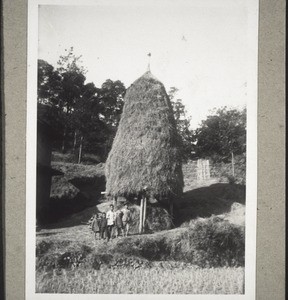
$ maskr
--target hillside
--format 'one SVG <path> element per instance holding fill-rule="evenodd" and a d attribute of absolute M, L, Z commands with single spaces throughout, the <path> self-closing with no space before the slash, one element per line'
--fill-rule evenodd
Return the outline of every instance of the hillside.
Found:
<path fill-rule="evenodd" d="M 94 165 L 74 164 L 74 163 L 54 161 L 51 166 L 57 170 L 61 171 L 65 175 L 52 177 L 51 198 L 51 208 L 53 216 L 49 226 L 53 226 L 51 223 L 58 223 L 64 226 L 77 225 L 87 221 L 95 212 L 109 210 L 104 203 L 110 200 L 101 194 L 105 189 L 104 163 Z M 225 213 L 229 211 L 233 203 L 236 202 L 245 205 L 245 186 L 235 184 L 219 183 L 217 178 L 213 178 L 205 181 L 197 181 L 189 164 L 183 166 L 183 172 L 185 185 L 183 196 L 175 201 L 175 211 L 174 226 L 180 226 L 198 217 L 208 217 Z M 155 215 L 162 215 L 168 227 L 172 225 L 167 224 L 167 208 L 163 207 L 156 208 L 152 203 L 149 208 L 154 216 L 155 223 Z M 133 210 L 137 215 L 137 203 L 134 203 Z M 163 226 L 158 226 L 160 230 L 165 229 Z M 70 217 L 72 213 L 73 217 Z"/>
<path fill-rule="evenodd" d="M 53 167 L 63 172 L 65 176 L 54 178 L 51 199 L 62 209 L 74 203 L 77 209 L 59 217 L 56 221 L 37 229 L 36 266 L 36 291 L 43 293 L 57 292 L 62 293 L 154 293 L 240 294 L 244 292 L 245 222 L 245 186 L 218 182 L 217 177 L 205 182 L 191 181 L 192 177 L 186 169 L 184 181 L 188 184 L 182 197 L 175 201 L 175 211 L 174 225 L 165 207 L 149 203 L 146 230 L 146 234 L 138 235 L 139 207 L 137 203 L 131 204 L 132 220 L 130 236 L 111 239 L 110 241 L 96 240 L 87 222 L 95 212 L 106 212 L 112 200 L 100 195 L 105 188 L 104 165 L 77 165 L 69 163 L 53 162 Z M 130 280 L 129 284 L 123 284 L 121 275 Z M 125 199 L 119 198 L 117 204 L 121 207 Z M 102 284 L 107 278 L 108 284 Z M 83 284 L 78 283 L 80 277 Z M 134 274 L 131 279 L 128 274 Z M 66 203 L 61 207 L 59 203 Z"/>

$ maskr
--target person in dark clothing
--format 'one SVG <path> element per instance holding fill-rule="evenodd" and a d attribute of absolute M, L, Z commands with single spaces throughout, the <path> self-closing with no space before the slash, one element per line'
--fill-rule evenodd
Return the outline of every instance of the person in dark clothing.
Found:
<path fill-rule="evenodd" d="M 106 212 L 102 213 L 102 216 L 100 222 L 100 237 L 101 239 L 105 239 L 108 238 L 107 233 L 107 224 L 106 213 L 104 213 Z"/>
<path fill-rule="evenodd" d="M 95 240 L 100 239 L 100 229 L 99 224 L 100 226 L 100 216 L 97 214 L 95 214 L 92 221 L 91 228 L 95 235 Z M 98 235 L 98 239 L 97 237 Z"/>
<path fill-rule="evenodd" d="M 121 232 L 122 236 L 124 236 L 123 227 L 122 216 L 123 218 L 123 212 L 121 210 L 117 210 L 119 211 L 116 211 L 115 228 L 116 233 L 115 231 L 116 239 L 120 234 Z"/>
<path fill-rule="evenodd" d="M 123 225 L 124 236 L 126 236 L 127 237 L 129 233 L 130 225 L 130 224 L 132 220 L 131 216 L 131 212 L 128 207 L 128 203 L 126 203 L 125 202 L 124 207 L 122 210 L 123 215 L 122 219 Z"/>

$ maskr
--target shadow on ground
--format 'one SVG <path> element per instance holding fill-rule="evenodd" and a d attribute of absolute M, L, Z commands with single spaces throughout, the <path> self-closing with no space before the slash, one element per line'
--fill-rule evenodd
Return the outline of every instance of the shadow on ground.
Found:
<path fill-rule="evenodd" d="M 175 203 L 175 225 L 179 226 L 185 222 L 187 222 L 198 217 L 209 217 L 212 215 L 219 215 L 227 212 L 231 210 L 231 205 L 235 202 L 245 204 L 245 186 L 242 185 L 223 183 L 212 184 L 212 185 L 191 190 L 184 193 L 182 199 Z"/>
<path fill-rule="evenodd" d="M 182 198 L 175 202 L 174 209 L 174 225 L 177 227 L 182 225 L 183 223 L 188 222 L 199 217 L 209 217 L 212 215 L 218 215 L 229 212 L 233 203 L 237 202 L 245 205 L 245 186 L 241 185 L 224 183 L 217 183 L 211 185 L 191 190 L 184 193 Z M 56 222 L 52 222 L 40 227 L 43 229 L 54 229 L 68 227 L 72 227 L 86 224 L 93 214 L 100 212 L 95 204 L 100 204 L 95 201 L 91 207 L 82 208 L 78 211 L 71 214 Z M 102 211 L 107 211 L 109 207 L 109 203 L 103 203 L 102 207 Z M 67 201 L 67 205 L 72 204 Z"/>
<path fill-rule="evenodd" d="M 60 232 L 45 232 L 43 233 L 38 231 L 37 234 L 37 236 L 46 237 L 54 235 L 56 235 Z"/>

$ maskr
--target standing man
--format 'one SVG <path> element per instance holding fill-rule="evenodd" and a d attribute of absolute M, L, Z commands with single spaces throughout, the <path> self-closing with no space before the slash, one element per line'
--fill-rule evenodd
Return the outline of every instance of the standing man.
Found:
<path fill-rule="evenodd" d="M 111 203 L 110 208 L 110 210 L 108 211 L 106 215 L 107 223 L 107 236 L 109 242 L 110 238 L 112 238 L 112 234 L 113 228 L 115 223 L 116 215 L 114 211 L 114 207 Z"/>
<path fill-rule="evenodd" d="M 124 232 L 124 236 L 128 236 L 131 220 L 132 219 L 131 216 L 131 212 L 128 207 L 128 203 L 126 202 L 123 209 L 122 210 L 123 215 L 122 218 Z"/>

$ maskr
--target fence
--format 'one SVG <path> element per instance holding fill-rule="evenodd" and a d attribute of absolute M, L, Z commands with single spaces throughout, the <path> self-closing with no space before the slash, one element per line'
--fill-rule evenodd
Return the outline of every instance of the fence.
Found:
<path fill-rule="evenodd" d="M 209 160 L 198 159 L 197 162 L 197 180 L 209 180 L 210 178 L 210 169 Z"/>
<path fill-rule="evenodd" d="M 199 181 L 208 180 L 209 180 L 211 176 L 210 171 L 210 165 L 209 160 L 199 159 L 196 161 L 190 161 L 186 164 L 183 167 L 183 172 L 186 178 L 188 177 L 191 179 Z"/>
<path fill-rule="evenodd" d="M 212 180 L 222 180 L 226 181 L 233 177 L 236 181 L 234 181 L 241 184 L 245 184 L 246 180 L 246 167 L 245 158 L 241 157 L 234 163 L 235 172 L 235 176 L 232 176 L 233 170 L 231 163 L 215 163 L 211 164 L 210 160 L 202 159 L 193 161 L 189 161 L 185 164 L 183 166 L 184 184 L 189 186 L 192 182 L 197 183 L 205 181 L 208 182 Z"/>

